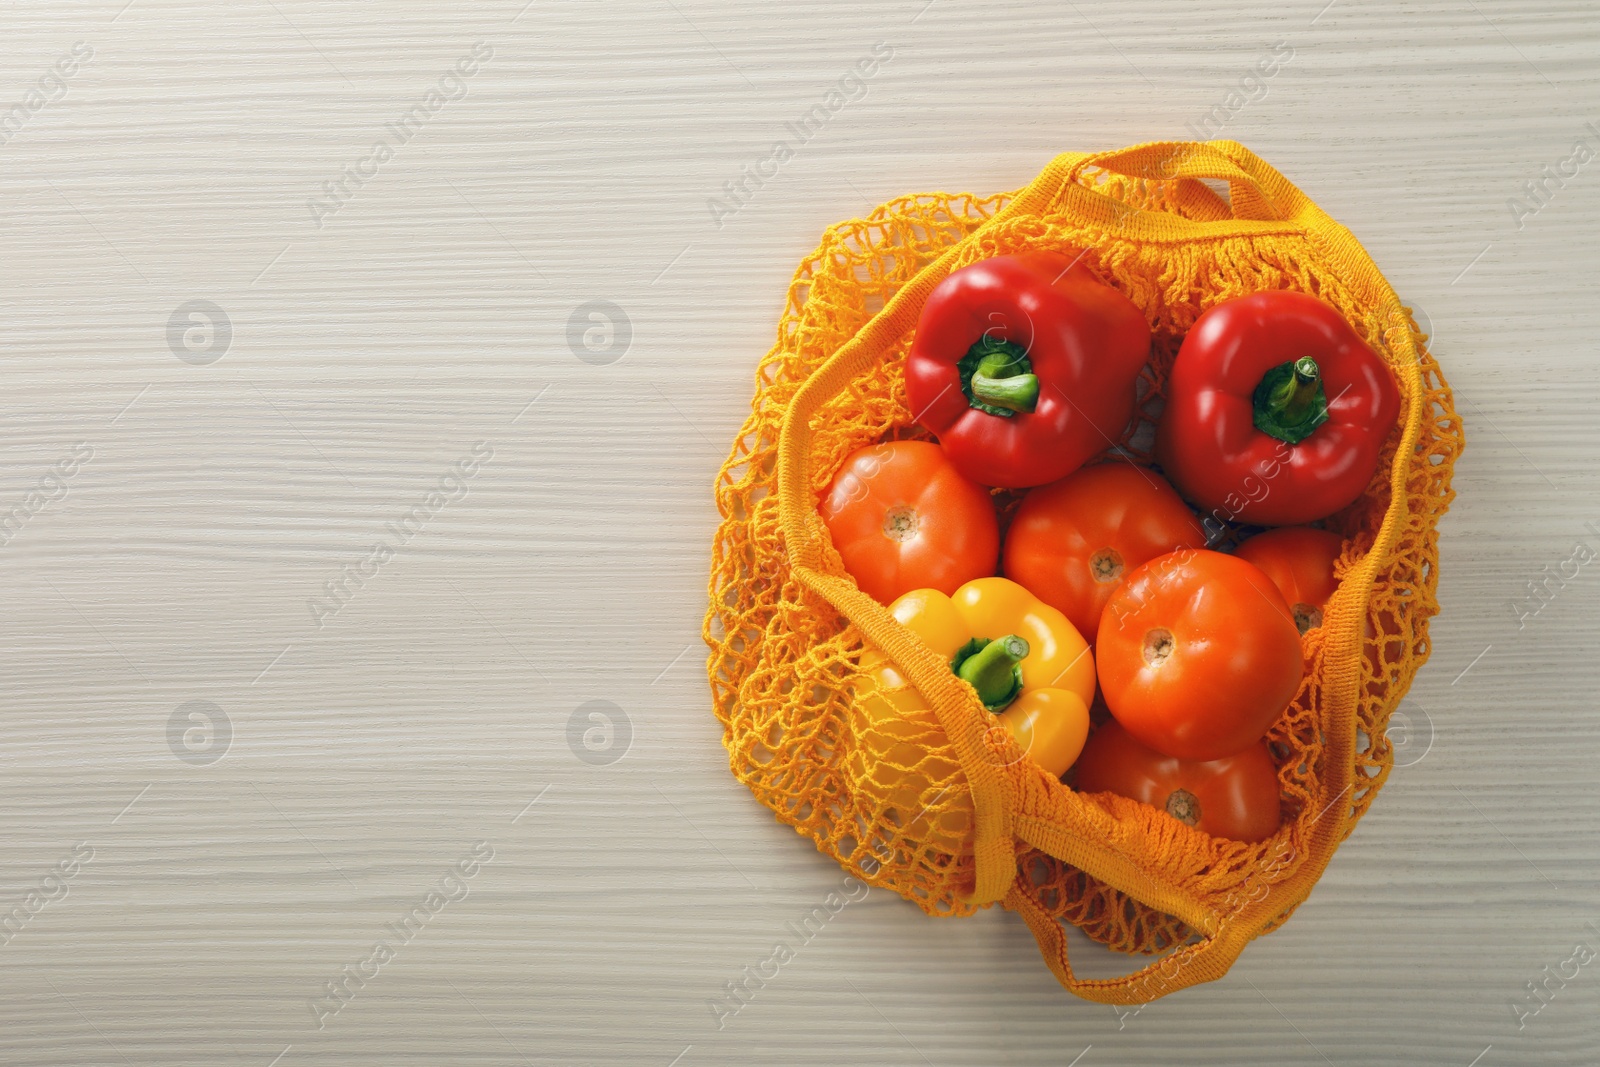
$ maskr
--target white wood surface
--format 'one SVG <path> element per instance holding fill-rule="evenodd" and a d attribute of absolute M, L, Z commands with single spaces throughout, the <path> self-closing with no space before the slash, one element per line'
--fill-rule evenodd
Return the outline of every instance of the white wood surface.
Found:
<path fill-rule="evenodd" d="M 1520 1030 L 1512 1007 L 1581 943 L 1600 950 L 1598 573 L 1586 566 L 1520 631 L 1513 605 L 1597 523 L 1600 163 L 1588 163 L 1519 227 L 1507 201 L 1600 125 L 1600 24 L 1586 1 L 982 4 L 967 0 L 789 6 L 684 0 L 350 3 L 25 0 L 0 12 L 0 115 L 83 41 L 94 55 L 0 147 L 0 513 L 15 507 L 81 442 L 93 453 L 1 549 L 0 914 L 75 853 L 93 857 L 0 947 L 0 1061 L 9 1064 L 1081 1064 L 1592 1064 L 1600 1061 L 1600 959 L 1580 968 Z M 1010 914 L 937 922 L 881 890 L 847 907 L 720 1030 L 707 1004 L 842 882 L 842 873 L 762 809 L 727 773 L 698 644 L 717 467 L 742 417 L 792 269 L 826 225 L 903 191 L 1013 189 L 1060 151 L 1183 136 L 1282 40 L 1294 55 L 1220 131 L 1252 146 L 1357 233 L 1403 295 L 1426 310 L 1469 433 L 1444 546 L 1435 650 L 1406 707 L 1434 730 L 1427 757 L 1400 771 L 1289 926 L 1251 946 L 1229 977 L 1124 1016 L 1062 993 Z M 894 57 L 719 228 L 706 204 L 882 40 Z M 319 229 L 306 205 L 481 40 L 493 57 Z M 481 840 L 494 857 L 320 1029 L 310 1003 Z M 319 629 L 307 604 L 482 441 L 494 456 Z M 614 301 L 632 325 L 626 353 L 608 365 L 576 358 L 567 318 L 589 300 Z M 632 724 L 625 758 L 605 766 L 577 759 L 567 723 L 590 700 L 612 701 Z M 214 363 L 176 359 L 167 319 L 191 299 L 223 307 L 233 335 Z M 169 719 L 190 700 L 215 704 L 232 728 L 223 758 L 202 733 L 169 739 Z M 1078 958 L 1091 974 L 1127 966 L 1084 943 Z"/>

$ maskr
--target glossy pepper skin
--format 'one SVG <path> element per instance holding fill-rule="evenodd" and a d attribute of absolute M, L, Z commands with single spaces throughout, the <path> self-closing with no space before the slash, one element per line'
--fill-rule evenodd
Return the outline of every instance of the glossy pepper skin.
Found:
<path fill-rule="evenodd" d="M 1078 251 L 1032 252 L 983 260 L 951 273 L 928 296 L 906 364 L 907 400 L 919 423 L 936 436 L 955 467 L 979 484 L 1009 488 L 1031 487 L 1060 479 L 1115 443 L 1132 416 L 1137 378 L 1149 355 L 1150 331 L 1141 312 L 1128 298 L 1098 280 L 1081 261 Z"/>
<path fill-rule="evenodd" d="M 1087 737 L 1095 683 L 1094 662 L 1086 641 L 1062 614 L 1007 578 L 991 577 L 967 582 L 950 597 L 933 589 L 915 590 L 897 599 L 889 608 L 897 620 L 917 634 L 932 651 L 952 661 L 952 669 L 972 683 L 980 698 L 1035 763 L 1059 778 L 1075 761 Z M 932 717 L 919 692 L 880 654 L 874 651 L 862 660 L 877 688 L 866 703 L 874 717 L 901 716 L 915 719 Z"/>
<path fill-rule="evenodd" d="M 1273 290 L 1226 301 L 1203 313 L 1183 342 L 1170 376 L 1165 409 L 1157 430 L 1156 455 L 1171 481 L 1212 519 L 1274 526 L 1302 524 L 1320 519 L 1353 503 L 1371 480 L 1382 446 L 1399 415 L 1400 399 L 1392 374 L 1377 354 L 1361 340 L 1336 309 L 1310 295 Z"/>

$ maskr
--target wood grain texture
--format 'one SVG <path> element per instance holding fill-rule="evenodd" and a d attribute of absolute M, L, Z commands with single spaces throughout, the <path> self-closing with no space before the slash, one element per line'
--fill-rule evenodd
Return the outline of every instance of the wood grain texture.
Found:
<path fill-rule="evenodd" d="M 1245 4 L 904 2 L 765 6 L 692 0 L 351 3 L 26 0 L 0 12 L 0 110 L 51 96 L 0 144 L 1 512 L 44 483 L 51 497 L 0 546 L 6 698 L 0 733 L 0 916 L 42 886 L 57 894 L 0 943 L 0 1060 L 8 1064 L 1070 1064 L 1594 1064 L 1600 1060 L 1600 959 L 1558 985 L 1535 1017 L 1527 985 L 1600 940 L 1600 721 L 1595 712 L 1600 573 L 1587 566 L 1519 625 L 1526 584 L 1600 536 L 1600 429 L 1596 429 L 1600 163 L 1587 163 L 1520 220 L 1507 204 L 1600 126 L 1600 25 L 1585 0 Z M 721 1028 L 707 1004 L 842 883 L 842 873 L 762 809 L 729 777 L 700 664 L 713 475 L 743 416 L 793 268 L 827 224 L 912 189 L 993 191 L 1021 186 L 1056 152 L 1180 136 L 1242 85 L 1250 97 L 1218 133 L 1250 144 L 1357 234 L 1403 295 L 1426 311 L 1468 430 L 1443 552 L 1433 656 L 1405 706 L 1432 746 L 1393 780 L 1292 922 L 1250 948 L 1228 978 L 1125 1015 L 1066 997 L 1010 914 L 938 922 L 878 890 L 841 911 Z M 717 223 L 707 205 L 882 40 L 894 58 L 735 213 Z M 479 42 L 493 55 L 319 227 L 308 205 Z M 483 840 L 494 856 L 333 1015 L 309 1006 Z M 568 342 L 569 316 L 594 299 L 621 307 L 632 335 L 616 362 L 586 363 Z M 178 359 L 167 321 L 191 299 L 224 308 L 233 334 L 214 363 Z M 632 730 L 624 759 L 586 764 L 572 716 L 593 699 L 621 708 Z M 373 549 L 481 441 L 493 456 L 380 565 Z M 220 709 L 232 738 L 188 732 L 169 723 L 192 700 Z M 371 571 L 320 625 L 309 604 L 351 565 Z M 1259 90 L 1243 80 L 1278 41 L 1294 54 Z M 49 71 L 81 40 L 94 51 L 58 93 Z M 1076 963 L 1102 975 L 1128 966 L 1079 938 Z M 93 853 L 64 884 L 45 880 L 77 847 Z"/>

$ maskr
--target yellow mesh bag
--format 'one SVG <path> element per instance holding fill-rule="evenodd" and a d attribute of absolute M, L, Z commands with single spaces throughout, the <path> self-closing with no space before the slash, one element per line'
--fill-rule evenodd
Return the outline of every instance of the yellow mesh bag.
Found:
<path fill-rule="evenodd" d="M 1104 1003 L 1135 1004 L 1223 975 L 1247 942 L 1289 918 L 1378 793 L 1394 763 L 1385 725 L 1428 654 L 1427 619 L 1437 612 L 1437 522 L 1451 501 L 1450 474 L 1463 440 L 1450 393 L 1410 314 L 1354 238 L 1267 164 L 1235 142 L 1153 143 L 1101 154 L 1063 153 L 1024 189 L 988 198 L 943 193 L 902 197 L 831 229 L 793 276 L 776 343 L 759 365 L 754 406 L 715 485 L 722 520 L 715 537 L 706 628 L 710 682 L 733 772 L 771 810 L 856 875 L 905 896 L 931 914 L 962 915 L 997 902 L 1023 916 L 1057 978 L 1074 994 Z M 1222 300 L 1262 290 L 1297 289 L 1332 303 L 1394 370 L 1405 407 L 1365 497 L 1328 523 L 1347 539 L 1323 626 L 1304 635 L 1309 671 L 1300 693 L 1268 736 L 1279 762 L 1285 818 L 1275 837 L 1253 845 L 1212 838 L 1132 800 L 1081 796 L 985 732 L 993 720 L 951 670 L 848 577 L 817 513 L 820 495 L 848 454 L 878 440 L 920 436 L 904 396 L 903 363 L 925 297 L 949 272 L 982 259 L 1036 248 L 1083 248 L 1089 267 L 1142 309 L 1155 335 L 1138 417 L 1121 446 L 1147 463 L 1153 421 L 1179 341 L 1201 313 Z M 929 712 L 892 722 L 869 712 L 863 655 L 874 646 L 924 697 Z M 1118 951 L 1165 955 L 1126 977 L 1089 981 L 1072 975 L 1063 922 Z M 1205 180 L 1228 183 L 1225 200 Z"/>

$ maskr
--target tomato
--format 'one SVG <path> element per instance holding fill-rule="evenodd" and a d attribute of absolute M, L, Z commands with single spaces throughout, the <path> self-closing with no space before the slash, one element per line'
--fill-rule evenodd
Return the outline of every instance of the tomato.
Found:
<path fill-rule="evenodd" d="M 1343 540 L 1335 533 L 1308 527 L 1285 527 L 1266 531 L 1241 543 L 1235 554 L 1256 564 L 1274 581 L 1288 602 L 1302 634 L 1321 625 L 1326 603 L 1338 586 L 1333 567 L 1343 548 Z M 1397 663 L 1404 657 L 1407 636 L 1394 612 L 1383 610 L 1365 620 L 1364 656 L 1372 678 L 1367 687 L 1378 695 L 1394 681 L 1393 673 L 1383 662 Z"/>
<path fill-rule="evenodd" d="M 992 499 L 985 489 L 958 472 L 935 443 L 920 441 L 901 441 L 866 447 L 852 454 L 837 473 L 819 508 L 846 569 L 864 591 L 885 605 L 915 588 L 932 588 L 948 594 L 972 579 L 994 575 L 999 551 L 999 531 Z"/>
<path fill-rule="evenodd" d="M 1153 559 L 1133 572 L 1109 600 L 1099 625 L 1096 655 L 1100 686 L 1110 712 L 1135 737 L 1164 754 L 1190 760 L 1214 760 L 1240 752 L 1262 737 L 1295 696 L 1304 674 L 1300 635 L 1287 604 L 1268 576 L 1248 561 L 1210 550 L 1183 550 Z"/>
<path fill-rule="evenodd" d="M 1201 524 L 1161 475 L 1126 463 L 1113 462 L 1085 468 L 1053 484 L 1034 489 L 1025 498 L 1014 517 L 1004 545 L 1003 572 L 1067 615 L 1082 634 L 1093 639 L 1105 604 L 1128 573 L 1149 560 L 1177 549 L 1202 547 L 1206 541 Z"/>
<path fill-rule="evenodd" d="M 1339 585 L 1334 576 L 1334 565 L 1343 550 L 1343 540 L 1335 533 L 1308 527 L 1287 527 L 1268 530 L 1241 543 L 1235 554 L 1256 564 L 1274 581 L 1288 602 L 1302 634 L 1322 624 L 1325 605 Z M 1392 610 L 1371 611 L 1364 625 L 1364 656 L 1370 676 L 1368 691 L 1380 696 L 1395 679 L 1393 665 L 1404 659 L 1408 638 L 1399 618 Z"/>
<path fill-rule="evenodd" d="M 1300 633 L 1322 626 L 1323 608 L 1339 584 L 1334 576 L 1334 564 L 1343 549 L 1343 540 L 1336 533 L 1309 527 L 1283 527 L 1261 533 L 1241 543 L 1234 554 L 1258 566 L 1272 580 L 1288 603 Z"/>
<path fill-rule="evenodd" d="M 1257 741 L 1236 754 L 1212 761 L 1189 761 L 1166 756 L 1143 745 L 1113 719 L 1093 733 L 1077 763 L 1075 789 L 1082 793 L 1109 792 L 1148 804 L 1212 836 L 1247 842 L 1262 841 L 1277 832 L 1281 818 L 1280 787 L 1274 763 L 1266 743 Z"/>

